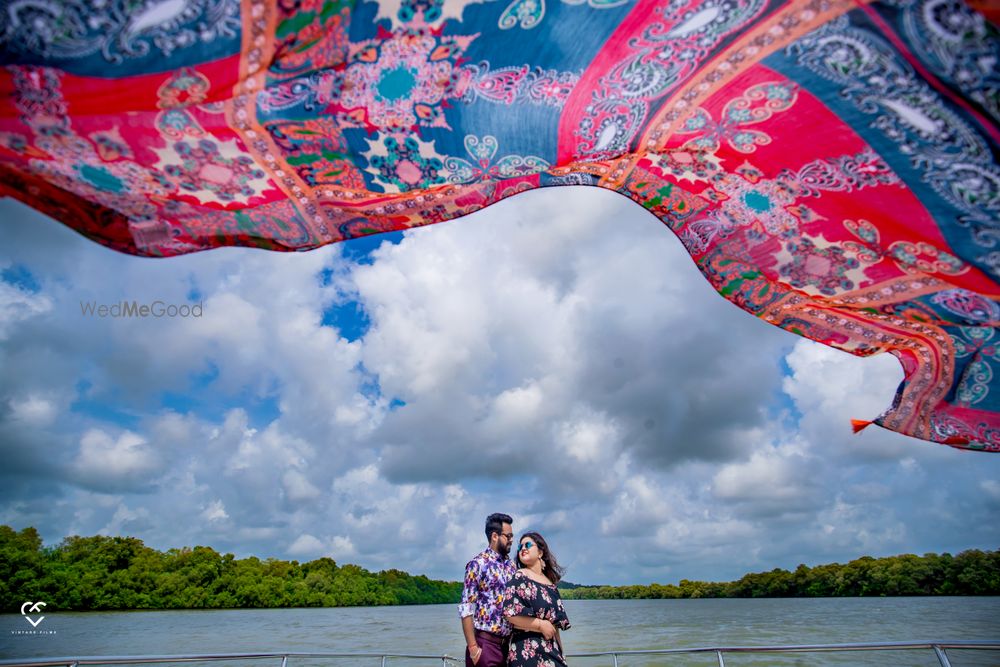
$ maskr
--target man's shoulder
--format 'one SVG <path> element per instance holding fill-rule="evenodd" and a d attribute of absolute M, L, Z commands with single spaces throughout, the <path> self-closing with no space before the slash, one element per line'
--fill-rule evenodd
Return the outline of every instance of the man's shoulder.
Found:
<path fill-rule="evenodd" d="M 487 548 L 474 556 L 466 565 L 466 570 L 486 570 L 495 571 L 498 567 L 507 574 L 511 574 L 516 571 L 516 567 L 510 560 L 501 558 L 493 551 Z"/>
<path fill-rule="evenodd" d="M 482 563 L 488 559 L 488 550 L 484 550 L 476 554 L 466 565 L 466 569 L 474 568 L 479 567 Z"/>

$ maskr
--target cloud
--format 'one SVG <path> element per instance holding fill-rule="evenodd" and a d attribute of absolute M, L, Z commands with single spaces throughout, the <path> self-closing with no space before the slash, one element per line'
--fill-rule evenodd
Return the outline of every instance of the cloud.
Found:
<path fill-rule="evenodd" d="M 679 243 L 648 220 L 621 214 L 625 202 L 583 188 L 556 205 L 546 198 L 525 196 L 524 202 L 551 223 L 543 239 L 519 209 L 495 207 L 484 212 L 480 225 L 446 225 L 432 235 L 416 233 L 376 254 L 376 261 L 353 272 L 356 289 L 371 318 L 371 328 L 364 338 L 363 365 L 378 377 L 383 393 L 406 402 L 406 409 L 388 414 L 379 433 L 386 444 L 382 469 L 396 481 L 449 481 L 476 474 L 502 477 L 529 463 L 539 446 L 567 456 L 565 430 L 582 429 L 577 420 L 604 415 L 615 435 L 605 448 L 621 447 L 650 465 L 665 468 L 685 460 L 721 460 L 741 450 L 737 431 L 762 423 L 768 398 L 780 391 L 780 352 L 790 344 L 787 337 L 723 302 L 699 275 L 664 272 L 664 266 L 691 264 Z M 617 219 L 619 235 L 600 235 L 599 219 Z M 483 453 L 473 463 L 460 455 L 469 448 Z M 699 306 L 707 299 L 716 306 L 707 313 Z M 740 337 L 728 333 L 740 327 L 746 330 Z"/>
<path fill-rule="evenodd" d="M 229 516 L 222 501 L 220 500 L 213 500 L 199 516 L 206 521 L 211 522 L 225 521 Z"/>
<path fill-rule="evenodd" d="M 288 554 L 292 556 L 308 556 L 313 559 L 322 553 L 325 547 L 322 541 L 309 534 L 302 534 L 288 547 Z"/>
<path fill-rule="evenodd" d="M 51 300 L 41 295 L 33 294 L 29 291 L 6 282 L 0 282 L 0 341 L 6 339 L 14 328 L 20 323 L 43 314 L 51 310 L 52 306 Z"/>
<path fill-rule="evenodd" d="M 37 215 L 0 203 L 7 229 L 0 255 L 0 347 L 0 523 L 37 526 L 49 543 L 71 534 L 130 534 L 159 549 L 204 544 L 242 556 L 308 559 L 325 556 L 375 569 L 394 567 L 453 580 L 484 543 L 483 519 L 494 510 L 513 514 L 516 533 L 535 528 L 544 534 L 575 582 L 602 583 L 732 578 L 746 571 L 891 553 L 996 548 L 1000 457 L 969 455 L 872 428 L 853 436 L 849 418 L 871 418 L 888 406 L 902 374 L 890 356 L 862 359 L 824 348 L 766 325 L 724 301 L 696 270 L 676 239 L 647 213 L 616 195 L 590 188 L 518 196 L 467 219 L 409 232 L 354 262 L 343 245 L 289 255 L 231 248 L 157 262 L 110 252 Z M 203 317 L 132 320 L 84 316 L 79 302 L 124 300 L 203 303 Z M 330 324 L 330 311 L 347 313 L 343 324 Z"/>
<path fill-rule="evenodd" d="M 850 428 L 850 419 L 872 420 L 890 406 L 892 397 L 903 378 L 902 367 L 892 355 L 884 354 L 869 358 L 861 358 L 801 339 L 785 359 L 792 373 L 783 379 L 783 390 L 791 397 L 802 416 L 799 429 L 812 442 L 822 443 L 836 455 L 852 460 L 871 463 L 892 462 L 909 455 L 948 457 L 945 448 L 927 446 L 914 439 L 874 427 L 855 437 Z"/>
<path fill-rule="evenodd" d="M 53 422 L 57 414 L 57 406 L 54 401 L 42 397 L 35 394 L 31 394 L 23 398 L 12 398 L 9 403 L 11 420 L 22 423 L 29 427 L 35 428 L 48 426 Z"/>
<path fill-rule="evenodd" d="M 817 462 L 802 452 L 799 446 L 783 445 L 772 447 L 763 447 L 754 451 L 748 460 L 726 464 L 712 478 L 713 494 L 721 501 L 735 504 L 738 512 L 754 516 L 770 516 L 788 513 L 798 513 L 815 508 L 819 500 L 819 486 L 810 474 Z"/>
<path fill-rule="evenodd" d="M 125 502 L 119 502 L 115 507 L 109 522 L 97 531 L 98 534 L 112 536 L 141 534 L 151 529 L 154 523 L 150 511 L 143 507 L 129 508 Z"/>
<path fill-rule="evenodd" d="M 320 490 L 314 486 L 302 472 L 295 470 L 287 470 L 283 476 L 282 480 L 288 499 L 294 502 L 312 500 L 319 498 L 321 494 Z"/>
<path fill-rule="evenodd" d="M 128 431 L 121 432 L 117 437 L 100 429 L 92 429 L 84 433 L 80 441 L 79 452 L 74 462 L 74 471 L 81 482 L 93 488 L 108 489 L 117 491 L 128 490 L 135 492 L 144 492 L 153 474 L 161 466 L 161 459 L 155 451 L 151 449 L 146 439 L 135 433 Z"/>

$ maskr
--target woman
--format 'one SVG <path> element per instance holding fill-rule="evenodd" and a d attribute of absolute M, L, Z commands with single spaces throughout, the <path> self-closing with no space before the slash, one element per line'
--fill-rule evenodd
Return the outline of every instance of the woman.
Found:
<path fill-rule="evenodd" d="M 508 667 L 566 667 L 566 662 L 564 658 L 559 629 L 570 629 L 570 624 L 556 586 L 563 572 L 542 536 L 535 532 L 527 532 L 521 536 L 517 556 L 517 562 L 520 568 L 509 581 L 505 589 L 503 612 L 513 627 L 508 655 Z"/>

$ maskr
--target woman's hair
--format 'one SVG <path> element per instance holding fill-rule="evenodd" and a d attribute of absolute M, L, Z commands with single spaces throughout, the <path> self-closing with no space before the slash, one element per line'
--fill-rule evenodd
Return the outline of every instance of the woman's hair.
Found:
<path fill-rule="evenodd" d="M 559 565 L 554 555 L 549 548 L 544 538 L 538 532 L 527 532 L 522 534 L 518 541 L 517 564 L 521 567 L 525 567 L 520 558 L 520 544 L 525 538 L 529 538 L 533 541 L 542 553 L 543 573 L 553 584 L 558 584 L 565 572 L 565 568 Z"/>

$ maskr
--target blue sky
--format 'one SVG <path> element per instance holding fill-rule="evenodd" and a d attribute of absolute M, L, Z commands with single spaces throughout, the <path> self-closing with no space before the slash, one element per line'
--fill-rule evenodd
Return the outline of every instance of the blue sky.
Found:
<path fill-rule="evenodd" d="M 160 261 L 116 254 L 9 200 L 0 201 L 0 451 L 0 524 L 37 527 L 50 545 L 71 534 L 132 535 L 159 549 L 202 544 L 243 556 L 309 560 L 323 555 L 375 569 L 394 567 L 452 581 L 482 544 L 481 521 L 492 510 L 515 515 L 515 532 L 536 529 L 544 533 L 574 582 L 619 584 L 688 579 L 728 580 L 749 571 L 846 560 L 861 556 L 998 547 L 1000 457 L 952 450 L 873 428 L 852 436 L 850 418 L 872 419 L 889 404 L 902 372 L 892 356 L 860 359 L 811 343 L 758 321 L 715 294 L 673 236 L 646 212 L 609 192 L 574 188 L 523 194 L 460 221 L 294 254 L 230 248 Z M 202 317 L 123 318 L 87 316 L 80 305 L 123 302 L 203 305 Z"/>

